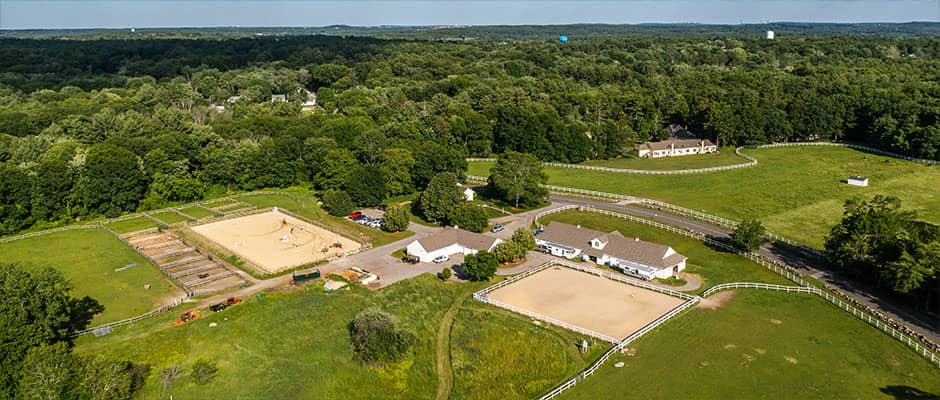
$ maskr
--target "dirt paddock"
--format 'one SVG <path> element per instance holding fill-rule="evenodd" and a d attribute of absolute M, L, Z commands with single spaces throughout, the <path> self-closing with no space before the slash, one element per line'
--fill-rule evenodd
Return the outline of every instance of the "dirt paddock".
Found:
<path fill-rule="evenodd" d="M 335 233 L 282 213 L 274 211 L 230 219 L 192 227 L 193 231 L 263 269 L 263 272 L 275 273 L 294 267 L 315 262 L 339 254 L 359 249 L 359 243 Z M 338 243 L 341 247 L 334 247 Z"/>
<path fill-rule="evenodd" d="M 537 273 L 489 293 L 489 298 L 615 338 L 623 339 L 683 303 L 681 299 L 572 269 L 557 266 Z"/>

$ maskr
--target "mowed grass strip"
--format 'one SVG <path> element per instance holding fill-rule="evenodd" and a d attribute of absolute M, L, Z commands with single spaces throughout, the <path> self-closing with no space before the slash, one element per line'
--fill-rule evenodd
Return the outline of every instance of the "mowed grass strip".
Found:
<path fill-rule="evenodd" d="M 748 160 L 735 154 L 733 147 L 725 147 L 717 154 L 690 155 L 677 157 L 667 157 L 647 159 L 634 156 L 628 156 L 603 160 L 589 160 L 580 164 L 584 165 L 625 169 L 648 170 L 680 170 L 706 168 L 749 163 Z"/>
<path fill-rule="evenodd" d="M 451 399 L 530 399 L 538 397 L 586 367 L 611 347 L 609 343 L 594 340 L 582 335 L 543 323 L 536 323 L 529 318 L 471 300 L 467 300 L 457 313 L 451 333 L 451 354 L 455 378 L 455 384 Z M 581 353 L 578 347 L 585 338 L 591 344 L 588 352 Z"/>
<path fill-rule="evenodd" d="M 793 283 L 761 266 L 735 254 L 716 250 L 707 246 L 701 241 L 669 232 L 652 226 L 595 213 L 570 210 L 540 218 L 540 222 L 547 224 L 551 221 L 556 221 L 605 232 L 618 231 L 626 237 L 638 237 L 643 240 L 669 246 L 682 255 L 688 257 L 686 272 L 696 274 L 702 277 L 702 287 L 692 291 L 697 293 L 717 284 L 733 282 L 755 282 L 772 283 L 788 285 Z"/>
<path fill-rule="evenodd" d="M 173 224 L 187 221 L 187 219 L 175 213 L 170 211 L 155 213 L 149 214 L 153 217 L 169 225 Z"/>
<path fill-rule="evenodd" d="M 268 293 L 263 299 L 247 298 L 243 302 L 220 313 L 205 312 L 202 318 L 176 328 L 169 326 L 179 313 L 169 313 L 117 330 L 113 334 L 99 338 L 83 337 L 77 343 L 76 352 L 83 354 L 105 354 L 150 365 L 150 374 L 138 398 L 144 399 L 189 398 L 358 399 L 430 399 L 434 397 L 437 380 L 435 364 L 435 343 L 441 318 L 457 296 L 485 285 L 444 283 L 429 273 L 377 291 L 370 291 L 357 284 L 350 288 L 326 294 L 322 289 L 323 281 L 319 279 L 292 292 Z M 401 327 L 412 331 L 418 336 L 413 355 L 401 363 L 380 369 L 363 366 L 353 359 L 347 325 L 358 312 L 371 306 L 376 306 L 397 316 Z M 189 374 L 192 363 L 200 357 L 218 362 L 219 372 L 217 378 L 207 385 L 194 385 Z M 173 364 L 181 365 L 185 371 L 182 379 L 162 393 L 157 370 Z"/>
<path fill-rule="evenodd" d="M 562 399 L 729 399 L 752 398 L 783 399 L 876 399 L 935 398 L 940 391 L 940 370 L 896 340 L 811 294 L 790 294 L 752 289 L 739 289 L 727 303 L 716 309 L 696 308 L 668 322 L 635 342 L 636 355 L 632 357 L 618 354 L 612 357 L 593 375 L 565 393 Z M 624 368 L 613 367 L 616 362 L 625 362 Z M 912 396 L 918 392 L 927 392 L 923 397 Z"/>
<path fill-rule="evenodd" d="M 191 207 L 183 208 L 179 210 L 182 213 L 194 218 L 198 219 L 211 217 L 216 215 L 211 212 L 196 206 Z"/>
<path fill-rule="evenodd" d="M 161 300 L 184 296 L 182 290 L 173 285 L 160 271 L 132 249 L 102 229 L 78 229 L 38 236 L 0 244 L 0 262 L 20 264 L 29 269 L 35 269 L 47 266 L 55 268 L 71 281 L 73 287 L 72 296 L 90 296 L 105 306 L 105 310 L 91 322 L 94 326 L 136 316 L 157 308 L 163 304 Z M 136 266 L 118 271 L 114 270 L 134 263 Z M 151 284 L 150 289 L 145 289 L 145 284 Z"/>
<path fill-rule="evenodd" d="M 940 224 L 940 197 L 935 194 L 940 184 L 940 169 L 894 158 L 875 155 L 846 148 L 819 146 L 747 150 L 743 152 L 758 158 L 759 164 L 753 167 L 711 173 L 678 175 L 638 175 L 549 167 L 545 168 L 550 184 L 652 198 L 734 219 L 756 218 L 764 222 L 770 231 L 818 248 L 822 247 L 829 230 L 841 219 L 843 202 L 852 198 L 870 198 L 877 194 L 898 196 L 906 208 L 918 211 L 921 220 Z M 470 162 L 469 175 L 488 176 L 492 163 Z M 842 182 L 850 175 L 863 175 L 870 179 L 869 188 L 850 186 Z"/>
<path fill-rule="evenodd" d="M 106 227 L 119 234 L 128 233 L 144 230 L 150 228 L 158 227 L 158 224 L 145 217 L 141 216 L 115 222 L 105 224 Z"/>

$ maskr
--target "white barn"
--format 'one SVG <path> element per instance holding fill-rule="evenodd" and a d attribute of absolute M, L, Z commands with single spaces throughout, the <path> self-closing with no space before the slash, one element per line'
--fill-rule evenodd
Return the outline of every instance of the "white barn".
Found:
<path fill-rule="evenodd" d="M 869 182 L 868 183 L 868 178 L 860 176 L 851 176 L 847 178 L 847 183 L 850 185 L 863 187 L 867 187 Z"/>
<path fill-rule="evenodd" d="M 675 252 L 671 247 L 654 243 L 642 241 L 637 238 L 627 238 L 616 231 L 606 233 L 558 222 L 551 222 L 536 238 L 536 244 L 540 250 L 554 255 L 571 259 L 577 257 L 589 261 L 619 269 L 625 273 L 648 280 L 656 278 L 664 279 L 675 276 L 686 267 L 687 257 Z"/>
<path fill-rule="evenodd" d="M 639 157 L 655 158 L 675 156 L 693 155 L 698 154 L 714 153 L 718 152 L 717 146 L 709 140 L 691 139 L 670 139 L 658 142 L 647 142 L 642 144 L 637 147 L 637 153 Z"/>
<path fill-rule="evenodd" d="M 495 246 L 502 242 L 501 239 L 445 226 L 443 230 L 430 236 L 411 242 L 406 249 L 407 254 L 419 258 L 421 262 L 431 262 L 436 258 L 445 255 L 449 256 L 457 253 L 472 254 L 482 250 L 492 251 Z"/>

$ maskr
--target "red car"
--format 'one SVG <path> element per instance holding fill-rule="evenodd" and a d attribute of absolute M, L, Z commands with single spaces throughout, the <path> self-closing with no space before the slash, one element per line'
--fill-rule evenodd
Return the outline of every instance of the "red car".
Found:
<path fill-rule="evenodd" d="M 360 211 L 356 211 L 348 216 L 349 219 L 354 219 L 362 217 L 363 215 Z"/>

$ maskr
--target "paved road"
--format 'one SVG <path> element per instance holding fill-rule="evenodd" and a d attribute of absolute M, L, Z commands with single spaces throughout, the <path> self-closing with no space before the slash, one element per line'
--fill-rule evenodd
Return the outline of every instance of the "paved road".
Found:
<path fill-rule="evenodd" d="M 936 343 L 940 343 L 940 322 L 927 318 L 905 306 L 889 302 L 888 294 L 870 286 L 840 277 L 837 272 L 827 269 L 818 262 L 800 252 L 766 242 L 756 253 L 774 260 L 782 262 L 850 295 L 862 303 L 884 314 L 897 321 L 905 322 L 908 326 Z M 556 195 L 551 195 L 550 200 L 556 204 L 565 204 L 588 205 L 598 208 L 643 217 L 672 225 L 683 227 L 700 232 L 718 239 L 727 238 L 730 232 L 726 229 L 695 220 L 634 205 L 613 203 L 603 201 Z"/>

